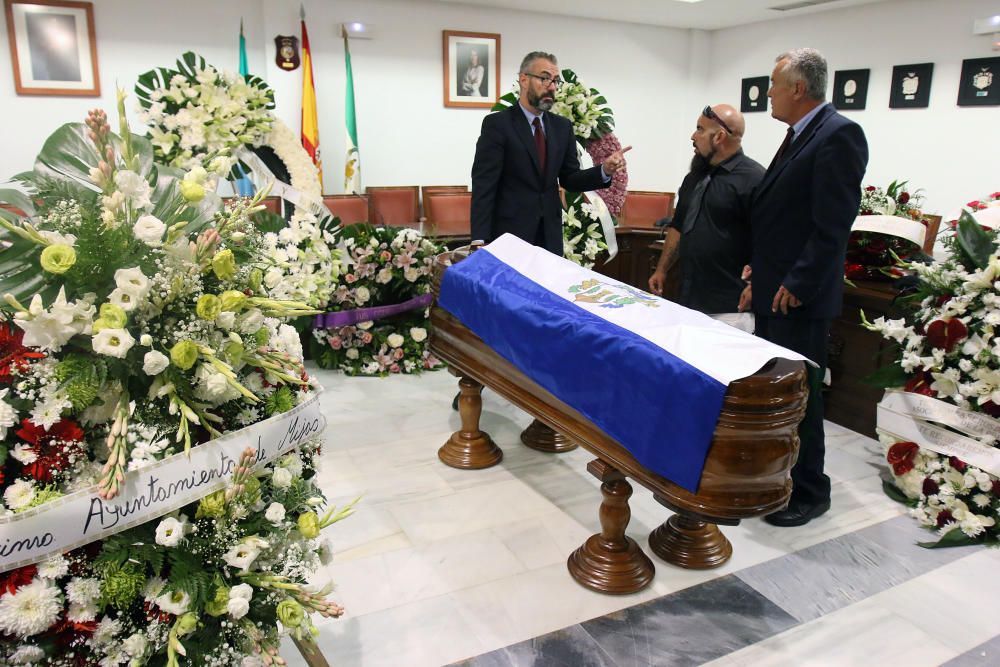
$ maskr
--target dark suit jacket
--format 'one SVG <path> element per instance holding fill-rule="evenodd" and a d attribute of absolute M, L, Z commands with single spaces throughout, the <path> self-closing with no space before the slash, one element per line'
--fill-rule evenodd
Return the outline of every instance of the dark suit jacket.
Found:
<path fill-rule="evenodd" d="M 546 173 L 542 174 L 531 128 L 519 103 L 510 108 L 487 115 L 484 119 L 472 169 L 471 231 L 473 240 L 480 239 L 490 242 L 507 231 L 530 243 L 534 243 L 538 237 L 539 225 L 544 225 L 544 248 L 561 256 L 563 252 L 562 231 L 562 208 L 558 191 L 558 183 L 571 192 L 584 192 L 604 187 L 600 166 L 580 171 L 571 123 L 562 117 L 546 112 L 542 118 L 546 134 Z"/>
<path fill-rule="evenodd" d="M 771 306 L 775 294 L 781 285 L 802 301 L 802 306 L 789 310 L 788 318 L 831 319 L 841 313 L 845 253 L 851 227 L 858 213 L 862 182 L 868 159 L 868 148 L 863 129 L 827 105 L 813 119 L 779 162 L 768 170 L 756 191 L 751 209 L 753 309 L 759 315 L 772 317 Z"/>

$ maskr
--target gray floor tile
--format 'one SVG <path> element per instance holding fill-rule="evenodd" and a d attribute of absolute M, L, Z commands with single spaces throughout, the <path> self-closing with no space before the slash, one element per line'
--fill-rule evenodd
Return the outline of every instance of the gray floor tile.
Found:
<path fill-rule="evenodd" d="M 476 657 L 464 662 L 457 663 L 452 667 L 619 667 L 620 663 L 607 654 L 594 638 L 579 625 L 576 625 Z"/>
<path fill-rule="evenodd" d="M 995 667 L 1000 664 L 1000 634 L 998 636 L 962 654 L 942 665 L 942 667 Z"/>

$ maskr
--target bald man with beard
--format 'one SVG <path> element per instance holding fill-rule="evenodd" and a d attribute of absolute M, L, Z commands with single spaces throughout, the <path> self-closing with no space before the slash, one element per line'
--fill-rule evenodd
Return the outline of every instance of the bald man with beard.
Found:
<path fill-rule="evenodd" d="M 741 143 L 746 126 L 742 114 L 730 105 L 721 104 L 703 108 L 691 138 L 694 150 L 690 171 L 681 186 L 675 215 L 668 228 L 663 250 L 656 269 L 648 281 L 651 293 L 662 295 L 668 270 L 679 258 L 681 278 L 677 302 L 751 333 L 754 329 L 753 313 L 740 312 L 740 297 L 745 285 L 740 275 L 751 256 L 750 206 L 754 189 L 765 175 L 765 169 L 743 153 Z"/>

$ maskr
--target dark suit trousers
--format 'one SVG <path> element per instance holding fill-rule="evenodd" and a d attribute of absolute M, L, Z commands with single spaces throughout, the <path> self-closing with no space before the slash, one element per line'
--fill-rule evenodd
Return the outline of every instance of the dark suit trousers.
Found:
<path fill-rule="evenodd" d="M 809 393 L 805 415 L 799 427 L 800 446 L 798 458 L 792 470 L 793 489 L 790 505 L 803 504 L 819 504 L 829 500 L 831 488 L 829 477 L 824 473 L 825 443 L 822 385 L 827 359 L 827 340 L 830 327 L 830 319 L 792 319 L 757 315 L 756 323 L 756 335 L 801 354 L 817 363 L 819 368 L 806 364 Z"/>

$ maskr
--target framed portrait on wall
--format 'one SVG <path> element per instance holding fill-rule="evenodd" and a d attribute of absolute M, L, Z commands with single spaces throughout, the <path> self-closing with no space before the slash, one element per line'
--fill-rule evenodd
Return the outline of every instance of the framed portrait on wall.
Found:
<path fill-rule="evenodd" d="M 921 64 L 901 65 L 893 67 L 889 107 L 894 108 L 925 108 L 929 106 L 929 101 L 933 69 L 933 63 L 925 63 Z"/>
<path fill-rule="evenodd" d="M 839 110 L 865 110 L 870 73 L 870 69 L 859 69 L 857 70 L 843 70 L 835 72 L 833 93 L 832 97 L 835 108 Z"/>
<path fill-rule="evenodd" d="M 446 29 L 443 33 L 443 83 L 445 107 L 472 108 L 491 108 L 499 98 L 499 77 L 501 46 L 501 34 L 453 31 Z"/>
<path fill-rule="evenodd" d="M 59 0 L 5 0 L 7 27 L 16 92 L 21 95 L 100 96 L 100 89 L 93 10 L 93 3 Z"/>
<path fill-rule="evenodd" d="M 1000 57 L 993 57 L 989 58 L 967 59 L 963 61 L 959 88 L 958 101 L 958 106 L 1000 105 Z"/>
<path fill-rule="evenodd" d="M 741 94 L 741 112 L 745 113 L 766 111 L 768 107 L 768 99 L 767 94 L 769 86 L 769 76 L 754 77 L 742 79 Z"/>

